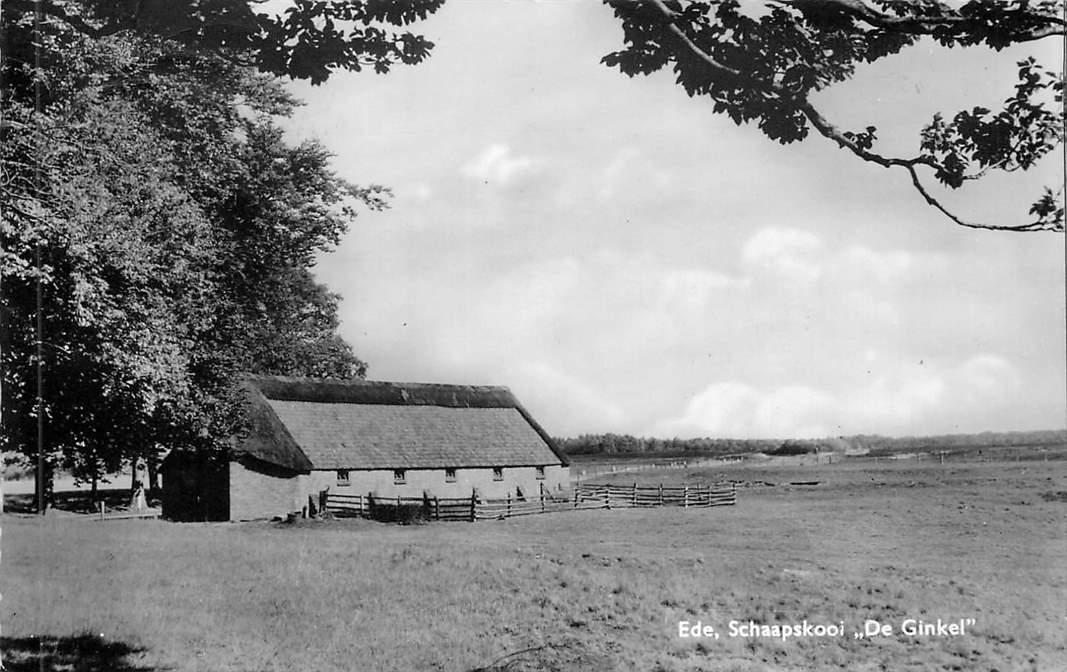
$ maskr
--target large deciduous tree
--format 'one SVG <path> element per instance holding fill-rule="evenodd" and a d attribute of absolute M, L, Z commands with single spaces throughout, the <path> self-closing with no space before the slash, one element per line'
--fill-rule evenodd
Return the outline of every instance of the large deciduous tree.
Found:
<path fill-rule="evenodd" d="M 418 63 L 432 46 L 420 37 L 387 31 L 378 24 L 403 24 L 435 9 L 438 3 L 300 2 L 282 19 L 255 15 L 255 2 L 112 2 L 45 0 L 39 3 L 13 1 L 2 8 L 3 103 L 0 142 L 0 358 L 4 428 L 0 448 L 36 455 L 37 286 L 43 293 L 43 405 L 49 461 L 89 480 L 165 448 L 220 448 L 242 422 L 232 384 L 237 372 L 342 377 L 363 376 L 366 366 L 336 333 L 338 297 L 314 280 L 310 270 L 317 255 L 335 245 L 358 208 L 384 208 L 388 190 L 350 185 L 330 171 L 330 154 L 316 142 L 288 145 L 273 118 L 289 114 L 296 104 L 274 75 L 283 74 L 320 81 L 334 68 L 387 70 L 392 62 Z M 336 20 L 354 24 L 345 31 L 332 27 Z"/>
<path fill-rule="evenodd" d="M 1018 82 L 999 110 L 976 107 L 947 116 L 937 115 L 919 132 L 916 154 L 896 157 L 878 151 L 876 127 L 841 129 L 811 101 L 814 93 L 851 78 L 859 65 L 888 57 L 926 37 L 945 48 L 980 45 L 994 50 L 1044 39 L 1063 40 L 1066 25 L 1063 0 L 975 0 L 953 3 L 923 0 L 606 0 L 623 26 L 625 48 L 605 56 L 602 62 L 632 76 L 670 68 L 688 95 L 709 100 L 715 112 L 726 114 L 737 124 L 754 123 L 769 138 L 785 144 L 804 139 L 813 131 L 864 161 L 902 171 L 925 201 L 960 226 L 1011 231 L 1064 230 L 1063 183 L 1045 188 L 1035 199 L 1026 216 L 1016 223 L 984 222 L 950 211 L 927 185 L 932 180 L 954 189 L 994 171 L 1026 170 L 1064 142 L 1063 72 L 1051 72 L 1031 57 L 1018 62 Z"/>

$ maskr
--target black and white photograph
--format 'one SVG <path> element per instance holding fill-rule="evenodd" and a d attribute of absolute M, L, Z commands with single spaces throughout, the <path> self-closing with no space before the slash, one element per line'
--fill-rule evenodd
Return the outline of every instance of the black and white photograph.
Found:
<path fill-rule="evenodd" d="M 1067 672 L 1067 249 L 1065 245 L 1067 9 L 1063 0 L 0 0 L 0 669 L 12 672 L 315 672 Z"/>

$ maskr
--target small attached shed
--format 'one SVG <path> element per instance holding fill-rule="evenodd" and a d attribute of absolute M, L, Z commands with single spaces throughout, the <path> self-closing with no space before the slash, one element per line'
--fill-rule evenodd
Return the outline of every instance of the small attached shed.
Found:
<path fill-rule="evenodd" d="M 247 520 L 283 516 L 300 509 L 323 491 L 384 497 L 470 497 L 473 491 L 485 498 L 537 496 L 541 488 L 557 492 L 569 483 L 568 461 L 555 443 L 505 387 L 324 380 L 283 377 L 248 377 L 243 384 L 248 401 L 249 430 L 223 459 L 174 452 L 163 463 L 163 516 L 175 520 Z"/>

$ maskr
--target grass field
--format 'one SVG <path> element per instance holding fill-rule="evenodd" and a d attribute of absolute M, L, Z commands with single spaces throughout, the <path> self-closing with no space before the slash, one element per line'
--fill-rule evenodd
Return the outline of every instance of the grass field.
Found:
<path fill-rule="evenodd" d="M 738 671 L 823 670 L 1067 670 L 1067 462 L 840 465 L 814 467 L 730 467 L 619 474 L 616 482 L 705 482 L 719 478 L 773 484 L 740 488 L 737 507 L 567 512 L 509 520 L 402 527 L 356 520 L 286 524 L 174 524 L 157 521 L 92 522 L 75 518 L 4 517 L 2 568 L 4 659 L 10 669 L 137 670 L 691 670 Z M 898 627 L 903 619 L 976 619 L 965 635 L 852 638 L 867 618 Z M 728 622 L 791 623 L 844 623 L 847 636 L 789 639 L 729 637 Z M 712 624 L 721 638 L 678 638 L 678 622 Z"/>

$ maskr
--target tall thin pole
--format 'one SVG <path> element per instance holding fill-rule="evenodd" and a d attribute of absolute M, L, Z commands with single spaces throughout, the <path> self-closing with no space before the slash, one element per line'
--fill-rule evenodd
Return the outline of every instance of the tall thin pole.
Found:
<path fill-rule="evenodd" d="M 43 292 L 41 279 L 42 255 L 40 235 L 35 244 L 35 262 L 36 266 L 35 287 L 36 331 L 36 398 L 35 409 L 37 428 L 36 505 L 37 513 L 42 514 L 46 511 L 44 437 L 43 355 Z M 42 108 L 41 81 L 41 42 L 40 27 L 42 15 L 41 0 L 35 0 L 34 34 L 35 70 L 34 85 L 35 107 L 35 121 L 39 131 Z M 35 192 L 40 200 L 41 182 L 40 157 L 38 152 L 35 163 Z M 40 132 L 36 140 L 40 143 Z"/>
<path fill-rule="evenodd" d="M 44 513 L 46 505 L 45 488 L 45 479 L 43 396 L 42 336 L 43 330 L 42 307 L 42 288 L 39 275 L 41 266 L 41 247 L 39 241 L 36 246 L 35 257 L 38 274 L 36 281 L 36 393 L 35 409 L 37 430 L 36 447 L 37 456 L 36 477 L 37 502 L 36 507 L 37 513 Z"/>

